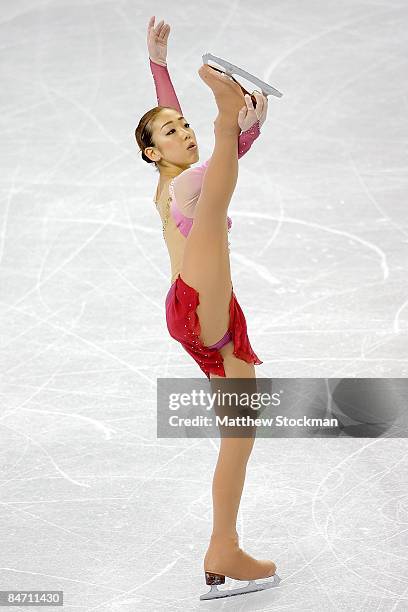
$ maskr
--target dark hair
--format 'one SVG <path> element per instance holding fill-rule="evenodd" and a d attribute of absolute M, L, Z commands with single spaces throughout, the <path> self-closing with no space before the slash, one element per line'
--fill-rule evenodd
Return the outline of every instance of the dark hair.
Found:
<path fill-rule="evenodd" d="M 159 105 L 146 112 L 141 118 L 135 131 L 135 135 L 136 141 L 142 154 L 142 159 L 148 163 L 154 163 L 156 171 L 160 169 L 155 161 L 148 158 L 144 153 L 144 149 L 148 147 L 154 147 L 155 145 L 152 138 L 152 123 L 153 121 L 163 109 L 170 108 Z"/>

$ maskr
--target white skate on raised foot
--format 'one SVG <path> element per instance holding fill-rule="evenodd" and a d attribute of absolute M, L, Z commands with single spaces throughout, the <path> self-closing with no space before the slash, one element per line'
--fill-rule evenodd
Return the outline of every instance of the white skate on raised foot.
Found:
<path fill-rule="evenodd" d="M 207 600 L 232 596 L 263 590 L 278 586 L 281 579 L 276 573 L 266 581 L 262 582 L 256 582 L 255 580 L 243 581 L 249 583 L 245 586 L 234 589 L 226 589 L 222 590 L 218 589 L 218 584 L 225 584 L 225 576 L 209 572 L 205 572 L 206 582 L 207 585 L 211 585 L 211 589 L 207 593 L 200 596 L 200 600 Z"/>
<path fill-rule="evenodd" d="M 203 64 L 207 64 L 211 67 L 218 69 L 209 62 L 217 64 L 223 68 L 224 68 L 223 72 L 232 78 L 233 74 L 241 76 L 255 85 L 260 88 L 262 93 L 266 96 L 271 95 L 278 97 L 282 97 L 284 95 L 274 87 L 248 72 L 237 66 L 221 58 L 206 52 L 202 57 Z M 240 83 L 237 80 L 236 82 L 242 87 Z"/>

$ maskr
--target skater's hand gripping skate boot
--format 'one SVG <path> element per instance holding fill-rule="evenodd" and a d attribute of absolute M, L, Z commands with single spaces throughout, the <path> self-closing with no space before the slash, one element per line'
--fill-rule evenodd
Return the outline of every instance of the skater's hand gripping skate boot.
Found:
<path fill-rule="evenodd" d="M 147 31 L 147 43 L 149 56 L 152 61 L 165 66 L 167 65 L 167 43 L 170 30 L 170 25 L 161 20 L 155 28 L 155 16 L 152 16 L 149 21 Z"/>
<path fill-rule="evenodd" d="M 245 95 L 246 106 L 241 109 L 238 116 L 238 123 L 241 130 L 243 132 L 249 129 L 258 120 L 260 128 L 265 121 L 268 107 L 268 101 L 266 96 L 255 90 L 252 95 L 254 95 L 256 99 L 256 107 L 254 107 L 251 96 L 248 94 Z"/>

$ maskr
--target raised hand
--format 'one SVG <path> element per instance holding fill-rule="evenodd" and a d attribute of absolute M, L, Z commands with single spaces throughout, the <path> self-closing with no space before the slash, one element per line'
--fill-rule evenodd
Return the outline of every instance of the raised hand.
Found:
<path fill-rule="evenodd" d="M 268 106 L 268 101 L 266 96 L 265 96 L 256 90 L 253 93 L 256 99 L 256 107 L 254 108 L 250 95 L 245 94 L 245 99 L 246 105 L 240 111 L 238 115 L 238 124 L 242 131 L 247 131 L 258 119 L 260 127 L 261 127 L 266 118 Z"/>
<path fill-rule="evenodd" d="M 147 45 L 150 59 L 153 61 L 162 65 L 166 65 L 167 53 L 167 42 L 170 30 L 170 25 L 161 20 L 155 27 L 155 16 L 152 16 L 149 21 L 147 31 Z"/>

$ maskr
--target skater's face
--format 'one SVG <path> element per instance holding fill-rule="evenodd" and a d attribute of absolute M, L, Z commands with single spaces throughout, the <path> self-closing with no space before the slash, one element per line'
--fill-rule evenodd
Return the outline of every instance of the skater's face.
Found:
<path fill-rule="evenodd" d="M 194 131 L 190 126 L 186 119 L 175 109 L 163 109 L 155 118 L 153 122 L 152 139 L 155 144 L 155 147 L 147 147 L 144 152 L 146 156 L 158 163 L 160 167 L 175 166 L 183 168 L 187 168 L 198 160 L 198 147 Z M 188 148 L 193 142 L 197 146 Z"/>

